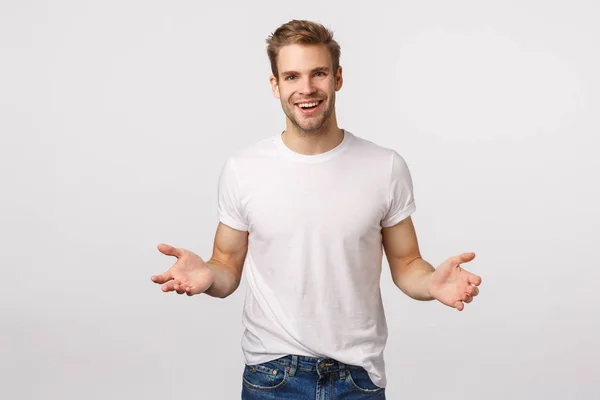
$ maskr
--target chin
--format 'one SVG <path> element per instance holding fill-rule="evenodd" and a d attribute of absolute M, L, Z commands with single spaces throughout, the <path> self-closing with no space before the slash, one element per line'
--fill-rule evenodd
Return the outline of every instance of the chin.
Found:
<path fill-rule="evenodd" d="M 318 132 L 324 128 L 326 124 L 325 125 L 325 121 L 324 121 L 320 123 L 310 124 L 301 124 L 303 123 L 297 124 L 299 128 L 308 133 L 314 132 Z"/>

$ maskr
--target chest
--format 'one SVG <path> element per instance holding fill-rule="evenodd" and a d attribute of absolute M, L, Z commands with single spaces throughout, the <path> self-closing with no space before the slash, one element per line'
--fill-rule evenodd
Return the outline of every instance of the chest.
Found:
<path fill-rule="evenodd" d="M 319 237 L 335 238 L 354 241 L 380 232 L 380 222 L 387 206 L 388 192 L 384 181 L 378 177 L 358 169 L 348 169 L 344 171 L 304 167 L 302 171 L 290 171 L 288 175 L 280 171 L 268 179 L 264 179 L 260 182 L 255 182 L 245 201 L 245 210 L 250 226 L 250 233 L 254 238 L 269 241 L 275 241 L 297 235 L 315 235 Z"/>

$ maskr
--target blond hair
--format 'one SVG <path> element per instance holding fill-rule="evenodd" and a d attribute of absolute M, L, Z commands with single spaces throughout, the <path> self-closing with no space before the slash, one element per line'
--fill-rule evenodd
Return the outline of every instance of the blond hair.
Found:
<path fill-rule="evenodd" d="M 325 45 L 328 49 L 331 56 L 334 77 L 338 69 L 341 50 L 339 45 L 333 38 L 333 32 L 321 24 L 315 22 L 304 20 L 296 20 L 294 19 L 282 25 L 273 32 L 267 39 L 267 53 L 271 66 L 271 70 L 276 79 L 278 79 L 277 58 L 282 47 L 291 44 Z"/>

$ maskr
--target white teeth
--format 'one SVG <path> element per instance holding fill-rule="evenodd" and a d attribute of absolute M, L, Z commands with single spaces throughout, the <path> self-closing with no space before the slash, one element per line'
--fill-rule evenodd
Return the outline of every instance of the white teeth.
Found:
<path fill-rule="evenodd" d="M 298 106 L 302 108 L 311 107 L 315 106 L 319 104 L 318 102 L 314 102 L 312 103 L 306 103 L 298 104 Z"/>

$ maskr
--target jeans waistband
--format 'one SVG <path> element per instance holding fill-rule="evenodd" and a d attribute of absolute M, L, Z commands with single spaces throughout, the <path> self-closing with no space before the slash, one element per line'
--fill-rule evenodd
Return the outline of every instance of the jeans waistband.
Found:
<path fill-rule="evenodd" d="M 331 358 L 320 358 L 297 355 L 289 355 L 276 359 L 275 361 L 285 366 L 290 376 L 294 376 L 294 375 L 298 369 L 318 374 L 320 376 L 331 373 L 338 372 L 340 373 L 340 378 L 344 379 L 347 369 L 353 369 L 360 368 L 359 366 L 349 365 Z"/>

